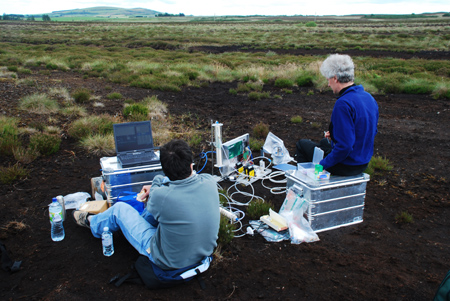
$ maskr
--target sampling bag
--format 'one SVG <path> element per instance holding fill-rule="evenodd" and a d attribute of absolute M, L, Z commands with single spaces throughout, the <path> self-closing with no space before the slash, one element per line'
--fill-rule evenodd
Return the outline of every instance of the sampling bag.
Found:
<path fill-rule="evenodd" d="M 289 229 L 290 240 L 292 244 L 299 244 L 303 242 L 311 242 L 318 241 L 319 239 L 318 235 L 313 231 L 308 221 L 306 220 L 305 215 L 309 205 L 309 202 L 303 197 L 303 193 L 301 188 L 296 185 L 294 185 L 287 190 L 286 198 L 281 207 L 279 213 L 282 216 L 286 219 Z"/>
<path fill-rule="evenodd" d="M 281 157 L 276 164 L 284 164 L 294 160 L 293 159 L 289 154 L 289 152 L 285 146 L 283 140 L 273 134 L 274 133 L 269 132 L 267 136 L 264 144 L 263 149 L 265 153 L 269 153 L 273 156 L 276 154 L 281 156 Z"/>

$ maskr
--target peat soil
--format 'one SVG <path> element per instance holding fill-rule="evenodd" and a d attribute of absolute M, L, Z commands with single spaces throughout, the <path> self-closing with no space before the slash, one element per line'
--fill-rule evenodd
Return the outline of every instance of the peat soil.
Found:
<path fill-rule="evenodd" d="M 450 101 L 419 95 L 376 95 L 380 113 L 379 130 L 375 143 L 375 155 L 386 157 L 393 165 L 392 171 L 375 173 L 367 185 L 363 223 L 319 233 L 320 242 L 293 244 L 287 241 L 272 244 L 259 235 L 236 238 L 222 250 L 222 255 L 204 276 L 206 288 L 202 289 L 196 280 L 174 288 L 152 291 L 138 285 L 126 284 L 118 288 L 108 283 L 118 273 L 125 274 L 138 255 L 119 232 L 114 235 L 115 254 L 111 257 L 103 256 L 100 240 L 93 237 L 89 230 L 78 226 L 70 219 L 64 222 L 66 237 L 61 243 L 51 241 L 47 207 L 53 196 L 81 192 L 91 192 L 90 179 L 101 175 L 99 157 L 88 154 L 77 146 L 76 141 L 67 135 L 67 126 L 74 119 L 58 114 L 52 116 L 32 114 L 17 109 L 18 101 L 26 95 L 38 92 L 47 92 L 50 87 L 65 87 L 70 91 L 80 87 L 88 88 L 105 106 L 100 108 L 86 103 L 89 113 L 121 115 L 124 100 L 108 100 L 106 96 L 112 92 L 119 92 L 127 99 L 142 100 L 145 96 L 154 95 L 167 104 L 171 115 L 204 132 L 209 132 L 211 120 L 223 123 L 224 138 L 230 139 L 245 133 L 252 135 L 253 126 L 261 122 L 269 125 L 270 131 L 282 139 L 292 155 L 297 140 L 301 138 L 320 139 L 326 129 L 335 99 L 330 91 L 322 92 L 307 88 L 294 88 L 291 95 L 267 84 L 264 89 L 282 97 L 253 101 L 245 95 L 229 95 L 229 88 L 236 88 L 237 83 L 213 83 L 201 88 L 186 87 L 179 93 L 161 92 L 118 85 L 94 78 L 83 79 L 80 73 L 52 71 L 50 75 L 35 73 L 26 76 L 37 81 L 35 86 L 18 85 L 12 80 L 0 80 L 0 114 L 21 118 L 20 126 L 42 123 L 58 126 L 63 130 L 61 149 L 51 156 L 41 157 L 25 167 L 31 171 L 27 178 L 9 185 L 0 185 L 0 239 L 6 246 L 12 259 L 23 261 L 20 270 L 12 275 L 0 269 L 0 300 L 142 300 L 146 299 L 173 300 L 181 299 L 238 300 L 266 299 L 303 300 L 431 300 L 444 275 L 450 268 L 450 203 L 449 199 L 450 125 Z M 279 209 L 284 199 L 283 194 L 273 194 L 258 182 L 254 184 L 255 194 L 274 204 L 275 210 Z M 413 223 L 404 223 L 395 217 L 403 211 L 413 215 Z M 2 167 L 14 164 L 13 158 L 3 156 L 0 161 Z M 23 222 L 27 227 L 23 230 L 14 229 L 10 222 Z M 289 121 L 294 115 L 303 117 L 303 123 L 294 124 Z M 283 185 L 265 181 L 264 185 L 273 187 Z M 206 142 L 210 137 L 204 137 L 206 150 L 211 149 Z M 210 172 L 212 168 L 208 166 L 203 172 Z M 227 188 L 231 183 L 221 182 Z"/>

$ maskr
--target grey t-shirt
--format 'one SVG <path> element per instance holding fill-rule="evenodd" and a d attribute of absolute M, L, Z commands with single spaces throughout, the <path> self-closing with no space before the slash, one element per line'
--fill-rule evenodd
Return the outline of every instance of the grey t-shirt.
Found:
<path fill-rule="evenodd" d="M 164 269 L 179 269 L 199 262 L 206 256 L 210 256 L 217 245 L 218 232 L 220 220 L 218 188 L 214 180 L 209 174 L 195 174 L 183 180 L 163 182 L 164 177 L 160 175 L 155 176 L 150 191 L 147 209 L 159 223 L 155 234 L 150 241 L 150 252 L 155 264 Z"/>

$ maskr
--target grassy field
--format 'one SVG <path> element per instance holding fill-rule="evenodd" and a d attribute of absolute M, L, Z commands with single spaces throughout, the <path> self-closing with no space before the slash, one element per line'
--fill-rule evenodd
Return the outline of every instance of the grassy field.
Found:
<path fill-rule="evenodd" d="M 354 57 L 357 68 L 357 79 L 372 93 L 395 93 L 432 94 L 436 97 L 450 98 L 450 62 L 446 60 L 403 59 L 390 57 L 378 58 L 364 56 L 365 51 L 386 51 L 414 53 L 421 51 L 448 51 L 450 47 L 450 20 L 442 17 L 438 20 L 366 21 L 345 18 L 311 23 L 299 22 L 224 22 L 213 23 L 191 22 L 146 23 L 98 22 L 55 22 L 1 23 L 0 64 L 4 76 L 20 77 L 21 73 L 29 73 L 33 67 L 41 66 L 48 70 L 74 70 L 83 73 L 85 77 L 102 77 L 112 82 L 157 90 L 176 91 L 187 85 L 200 86 L 205 82 L 220 81 L 261 82 L 265 84 L 273 84 L 284 79 L 284 88 L 297 85 L 311 85 L 320 90 L 326 88 L 326 81 L 319 75 L 318 68 L 324 56 L 302 56 L 276 53 L 285 50 L 302 49 L 306 50 L 327 49 L 331 52 L 343 52 L 356 49 L 362 55 Z M 189 51 L 193 46 L 230 46 L 242 51 L 214 54 Z"/>

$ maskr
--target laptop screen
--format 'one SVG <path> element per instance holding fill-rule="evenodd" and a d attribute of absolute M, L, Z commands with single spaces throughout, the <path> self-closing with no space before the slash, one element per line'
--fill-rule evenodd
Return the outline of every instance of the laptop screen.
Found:
<path fill-rule="evenodd" d="M 137 150 L 144 150 L 153 149 L 153 141 L 150 121 L 144 121 L 140 122 L 133 122 L 117 124 L 113 124 L 114 130 L 114 135 L 116 147 L 116 152 L 118 153 Z"/>

